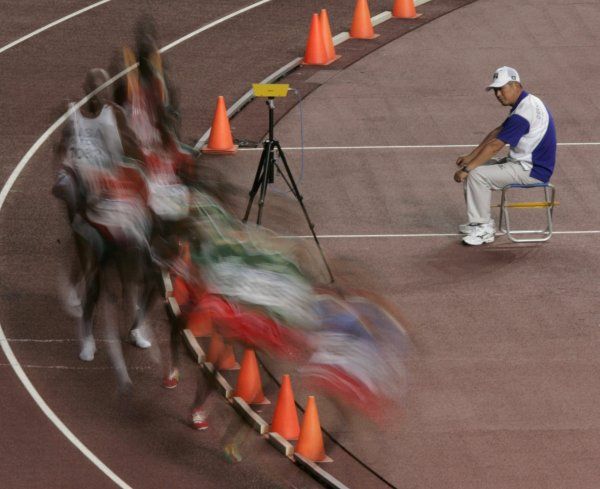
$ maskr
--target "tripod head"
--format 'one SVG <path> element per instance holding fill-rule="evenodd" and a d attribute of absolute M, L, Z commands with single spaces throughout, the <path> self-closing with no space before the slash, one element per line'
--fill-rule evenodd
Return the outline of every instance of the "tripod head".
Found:
<path fill-rule="evenodd" d="M 283 97 L 287 96 L 289 89 L 289 84 L 253 84 L 253 93 L 255 97 L 269 97 L 267 98 Z"/>
<path fill-rule="evenodd" d="M 267 97 L 266 103 L 269 108 L 269 118 L 268 141 L 274 141 L 274 115 L 275 103 L 274 99 L 277 97 L 286 97 L 289 90 L 289 84 L 253 84 L 253 93 L 255 97 Z"/>

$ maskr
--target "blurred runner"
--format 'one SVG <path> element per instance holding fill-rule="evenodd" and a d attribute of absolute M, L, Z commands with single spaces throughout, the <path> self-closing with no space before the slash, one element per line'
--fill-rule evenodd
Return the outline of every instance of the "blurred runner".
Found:
<path fill-rule="evenodd" d="M 137 311 L 129 336 L 131 342 L 141 348 L 149 347 L 150 343 L 140 328 L 142 316 L 138 298 L 143 286 L 143 269 L 151 223 L 145 202 L 147 195 L 145 180 L 135 161 L 143 158 L 134 134 L 129 130 L 122 109 L 108 101 L 106 89 L 98 91 L 109 79 L 107 72 L 96 67 L 87 73 L 84 83 L 84 91 L 90 98 L 81 109 L 73 111 L 60 143 L 58 153 L 62 160 L 62 167 L 53 190 L 53 194 L 65 202 L 76 243 L 84 285 L 82 305 L 80 358 L 85 361 L 93 360 L 96 348 L 92 330 L 92 315 L 100 293 L 100 271 L 111 258 L 115 261 L 124 287 L 129 284 L 133 305 Z M 134 161 L 126 162 L 129 157 Z"/>
<path fill-rule="evenodd" d="M 126 97 L 124 103 L 129 123 L 140 142 L 144 157 L 144 162 L 147 174 L 149 194 L 148 203 L 155 217 L 157 234 L 170 234 L 172 225 L 185 218 L 188 214 L 189 191 L 183 182 L 191 172 L 193 161 L 192 155 L 182 147 L 177 138 L 175 129 L 177 122 L 176 111 L 171 107 L 161 59 L 151 28 L 142 26 L 138 29 L 136 55 L 128 48 L 124 49 L 125 64 L 129 67 L 138 64 L 137 69 L 130 71 L 127 76 Z"/>

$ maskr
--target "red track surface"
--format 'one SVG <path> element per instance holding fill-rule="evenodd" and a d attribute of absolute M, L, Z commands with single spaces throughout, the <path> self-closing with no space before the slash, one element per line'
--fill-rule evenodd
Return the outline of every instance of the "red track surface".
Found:
<path fill-rule="evenodd" d="M 414 386 L 405 417 L 382 438 L 353 425 L 341 430 L 341 441 L 398 487 L 597 487 L 600 483 L 598 405 L 596 238 L 559 236 L 543 247 L 517 247 L 500 242 L 484 249 L 465 250 L 451 238 L 423 241 L 326 241 L 325 248 L 340 282 L 355 282 L 391 297 L 411 319 L 417 355 L 411 368 Z M 72 252 L 69 234 L 60 206 L 48 193 L 56 169 L 50 164 L 52 140 L 41 147 L 15 184 L 0 213 L 0 323 L 27 375 L 53 410 L 96 455 L 132 487 L 315 487 L 315 482 L 250 433 L 243 463 L 231 467 L 221 456 L 221 438 L 236 415 L 216 396 L 210 397 L 211 429 L 197 434 L 186 426 L 196 367 L 189 363 L 181 387 L 171 392 L 160 388 L 161 369 L 148 353 L 125 348 L 136 390 L 127 398 L 118 395 L 103 344 L 93 365 L 78 361 L 73 320 L 63 312 L 55 288 Z M 501 115 L 480 89 L 495 66 L 514 62 L 554 111 L 561 141 L 597 141 L 597 70 L 589 56 L 600 44 L 593 28 L 600 16 L 597 4 L 542 6 L 539 0 L 512 3 L 481 0 L 383 49 L 316 91 L 304 106 L 307 145 L 472 143 Z M 107 66 L 115 49 L 131 40 L 132 26 L 142 12 L 155 17 L 163 45 L 246 4 L 240 0 L 212 2 L 110 2 L 1 54 L 0 106 L 3 153 L 0 157 L 0 181 L 4 183 L 21 157 L 62 111 L 66 100 L 79 100 L 82 75 L 90 66 Z M 418 151 L 392 155 L 379 153 L 332 153 L 307 156 L 310 171 L 302 188 L 318 232 L 329 234 L 408 233 L 452 233 L 462 214 L 459 190 L 450 183 L 451 149 L 429 153 L 426 168 Z M 208 128 L 217 94 L 231 103 L 250 85 L 302 53 L 310 11 L 328 7 L 334 33 L 348 29 L 353 1 L 276 1 L 200 35 L 170 51 L 166 57 L 173 82 L 179 89 L 184 140 L 192 142 Z M 3 358 L 0 367 L 0 469 L 4 488 L 110 487 L 114 484 L 77 451 L 40 412 Z M 594 148 L 562 149 L 556 180 L 567 204 L 557 212 L 557 229 L 599 229 Z M 1 45 L 85 5 L 70 1 L 47 7 L 3 4 Z M 248 152 L 231 159 L 201 160 L 210 175 L 221 171 L 232 185 L 246 191 L 258 154 Z M 296 205 L 271 194 L 263 221 L 283 233 L 307 234 Z M 381 484 L 332 446 L 332 473 L 352 487 L 377 487 Z M 232 121 L 235 137 L 257 139 L 264 124 L 262 110 L 251 108 Z M 284 145 L 291 145 L 299 132 L 295 112 L 276 129 Z M 348 41 L 340 64 L 327 69 L 340 70 L 371 49 Z M 307 92 L 321 85 L 310 78 L 324 70 L 303 70 L 289 77 Z M 161 350 L 166 350 L 163 313 L 157 308 L 151 319 Z M 332 409 L 323 406 L 323 425 L 336 427 Z M 466 2 L 433 0 L 427 8 L 449 7 Z M 372 14 L 391 8 L 386 1 L 371 1 Z M 510 40 L 508 53 L 494 42 L 505 33 Z M 240 192 L 230 200 L 237 213 L 245 198 Z M 384 69 L 397 62 L 394 80 Z M 566 94 L 562 78 L 578 89 Z M 381 27 L 382 39 L 393 26 L 390 21 Z M 264 387 L 273 398 L 274 385 Z"/>

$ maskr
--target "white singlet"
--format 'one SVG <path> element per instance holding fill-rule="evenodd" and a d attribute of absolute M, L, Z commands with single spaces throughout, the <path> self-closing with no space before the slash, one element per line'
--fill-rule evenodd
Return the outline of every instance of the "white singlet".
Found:
<path fill-rule="evenodd" d="M 85 117 L 78 111 L 73 112 L 71 118 L 73 133 L 69 150 L 72 164 L 78 167 L 81 165 L 90 166 L 98 170 L 114 168 L 115 163 L 122 161 L 123 155 L 123 149 L 113 108 L 109 105 L 105 105 L 99 115 L 94 118 Z"/>

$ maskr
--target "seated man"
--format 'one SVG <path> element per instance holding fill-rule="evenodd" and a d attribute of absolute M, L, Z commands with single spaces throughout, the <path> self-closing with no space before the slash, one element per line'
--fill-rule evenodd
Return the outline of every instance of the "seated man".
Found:
<path fill-rule="evenodd" d="M 556 155 L 556 133 L 552 116 L 540 99 L 526 92 L 521 84 L 519 75 L 515 69 L 504 66 L 495 71 L 492 82 L 486 90 L 493 90 L 496 97 L 502 105 L 511 107 L 509 116 L 500 126 L 490 132 L 472 152 L 457 159 L 456 164 L 461 167 L 454 175 L 455 182 L 464 182 L 468 222 L 459 226 L 459 231 L 464 234 L 463 243 L 470 245 L 479 245 L 493 242 L 495 230 L 490 211 L 491 197 L 492 190 L 498 190 L 509 184 L 525 184 L 548 183 L 554 170 Z M 509 156 L 499 160 L 491 160 L 507 143 L 510 147 Z"/>

